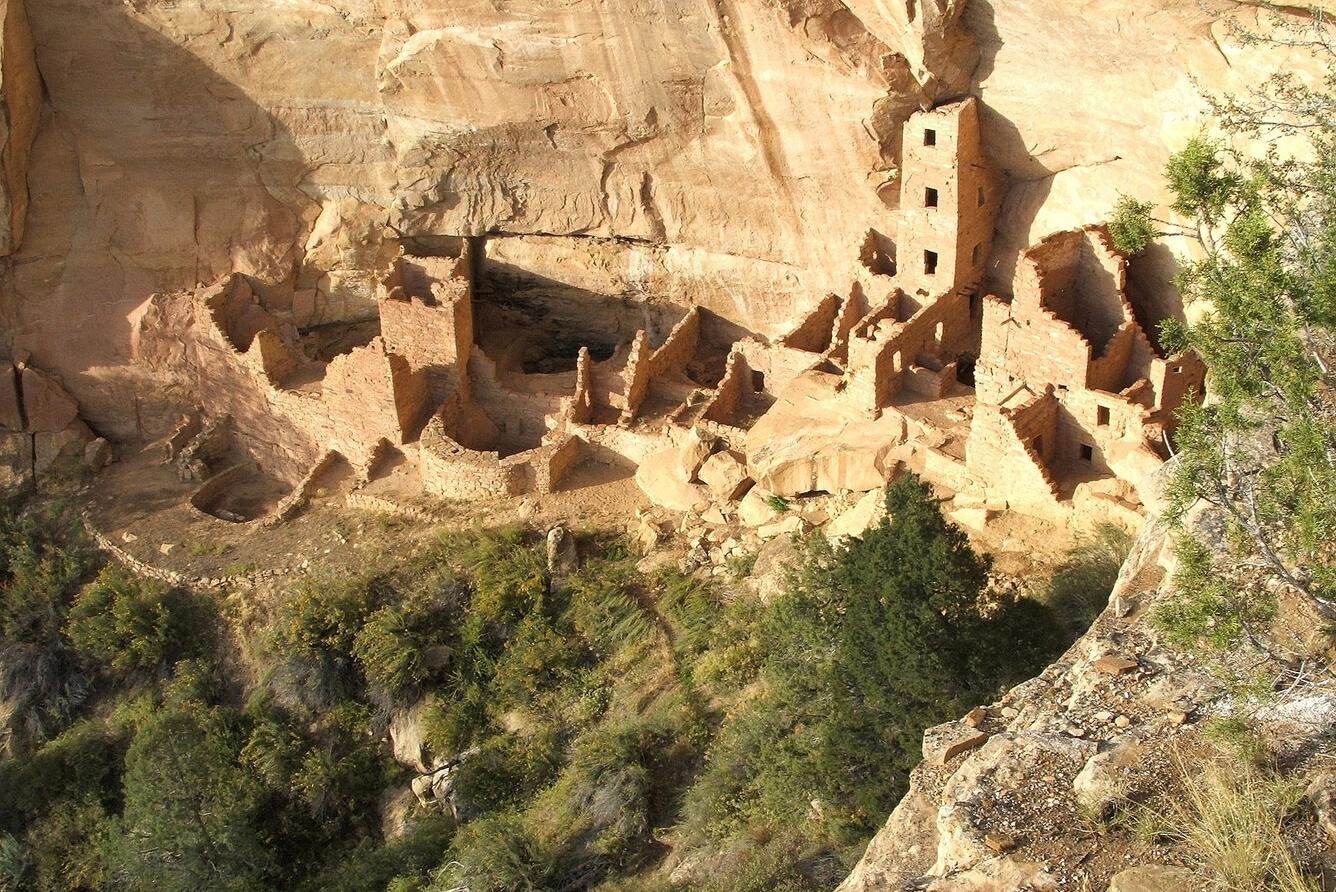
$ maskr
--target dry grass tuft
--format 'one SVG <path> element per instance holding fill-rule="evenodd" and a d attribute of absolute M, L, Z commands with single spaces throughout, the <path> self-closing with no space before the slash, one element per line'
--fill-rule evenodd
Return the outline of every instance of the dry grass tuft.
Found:
<path fill-rule="evenodd" d="M 1303 786 L 1291 780 L 1269 776 L 1261 769 L 1240 760 L 1221 758 L 1189 763 L 1181 757 L 1175 759 L 1182 795 L 1169 799 L 1161 813 L 1161 827 L 1192 854 L 1200 870 L 1230 892 L 1317 892 L 1317 885 L 1305 876 L 1286 842 L 1285 824 L 1303 797 Z"/>

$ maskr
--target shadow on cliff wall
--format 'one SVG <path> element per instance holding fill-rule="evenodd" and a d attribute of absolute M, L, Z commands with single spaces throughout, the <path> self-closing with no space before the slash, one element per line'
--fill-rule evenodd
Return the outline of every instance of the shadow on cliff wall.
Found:
<path fill-rule="evenodd" d="M 969 0 L 962 18 L 962 24 L 974 39 L 979 51 L 979 60 L 973 76 L 973 90 L 981 99 L 981 125 L 986 153 L 1003 180 L 1005 196 L 996 226 L 996 235 L 985 279 L 985 288 L 991 292 L 1010 297 L 1012 280 L 1021 253 L 1043 233 L 1032 233 L 1032 227 L 1051 190 L 1053 173 L 1032 154 L 1018 126 L 987 103 L 985 83 L 994 71 L 996 57 L 1003 44 L 995 23 L 995 10 L 992 0 Z"/>
<path fill-rule="evenodd" d="M 1034 230 L 1035 221 L 1051 194 L 1055 172 L 1035 157 L 1018 125 L 988 105 L 986 83 L 992 75 L 1003 41 L 995 22 L 997 0 L 969 0 L 962 18 L 963 26 L 971 33 L 980 51 L 979 61 L 973 76 L 974 92 L 982 98 L 982 125 L 987 155 L 1005 178 L 1006 194 L 997 225 L 997 232 L 985 284 L 989 291 L 1010 296 L 1012 280 L 1022 251 L 1050 233 Z M 1165 245 L 1157 244 L 1128 264 L 1128 294 L 1140 322 L 1158 348 L 1158 324 L 1168 317 L 1183 318 L 1183 301 L 1173 282 L 1179 264 Z M 1097 214 L 1086 222 L 1098 222 Z"/>
<path fill-rule="evenodd" d="M 307 163 L 288 128 L 225 76 L 185 48 L 134 18 L 121 2 L 37 6 L 31 12 L 39 68 L 47 87 L 47 106 L 28 175 L 32 194 L 26 239 L 15 260 L 15 348 L 31 351 L 35 363 L 58 373 L 79 400 L 86 419 L 108 435 L 123 438 L 156 435 L 176 408 L 163 382 L 147 382 L 129 364 L 134 314 L 153 293 L 193 288 L 238 269 L 268 280 L 290 280 L 301 258 L 303 205 L 311 202 L 296 189 Z"/>

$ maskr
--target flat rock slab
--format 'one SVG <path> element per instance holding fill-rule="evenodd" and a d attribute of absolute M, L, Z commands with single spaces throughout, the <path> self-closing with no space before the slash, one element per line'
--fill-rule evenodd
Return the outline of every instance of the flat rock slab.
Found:
<path fill-rule="evenodd" d="M 1119 655 L 1106 655 L 1095 661 L 1094 665 L 1097 670 L 1103 673 L 1116 676 L 1126 674 L 1140 667 L 1138 660 Z"/>
<path fill-rule="evenodd" d="M 943 765 L 958 755 L 982 746 L 988 740 L 989 735 L 976 729 L 954 723 L 950 723 L 930 728 L 924 732 L 923 747 L 924 759 L 932 764 Z"/>
<path fill-rule="evenodd" d="M 23 405 L 27 419 L 27 430 L 35 433 L 64 431 L 78 416 L 78 404 L 55 379 L 31 367 L 21 370 L 21 385 Z"/>
<path fill-rule="evenodd" d="M 1108 892 L 1198 892 L 1205 888 L 1203 882 L 1190 871 L 1184 868 L 1156 865 L 1131 868 L 1123 871 L 1113 877 L 1108 888 Z"/>

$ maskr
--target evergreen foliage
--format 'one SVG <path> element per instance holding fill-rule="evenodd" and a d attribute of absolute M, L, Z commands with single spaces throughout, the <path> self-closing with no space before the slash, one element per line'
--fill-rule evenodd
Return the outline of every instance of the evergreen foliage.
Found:
<path fill-rule="evenodd" d="M 1336 417 L 1332 365 L 1336 357 L 1336 63 L 1336 51 L 1315 26 L 1276 15 L 1271 37 L 1239 31 L 1244 43 L 1279 41 L 1291 47 L 1307 47 L 1331 65 L 1321 86 L 1307 85 L 1288 73 L 1277 74 L 1244 97 L 1213 100 L 1228 140 L 1193 139 L 1170 160 L 1165 173 L 1182 225 L 1165 224 L 1167 233 L 1188 237 L 1196 251 L 1183 259 L 1177 284 L 1192 307 L 1191 324 L 1167 323 L 1161 339 L 1174 350 L 1193 349 L 1207 365 L 1210 403 L 1184 407 L 1176 434 L 1177 466 L 1169 486 L 1170 520 L 1183 526 L 1192 507 L 1203 499 L 1224 518 L 1225 529 L 1199 541 L 1188 548 L 1177 579 L 1183 601 L 1159 616 L 1180 642 L 1222 646 L 1241 636 L 1258 643 L 1252 627 L 1269 613 L 1268 576 L 1311 604 L 1330 621 L 1336 621 L 1336 560 L 1330 532 L 1336 525 Z M 1149 205 L 1126 201 L 1119 208 L 1139 232 L 1152 225 Z M 1299 147 L 1282 157 L 1280 137 Z M 1267 146 L 1263 153 L 1239 148 L 1244 144 Z"/>
<path fill-rule="evenodd" d="M 262 800 L 260 784 L 239 763 L 243 740 L 233 720 L 220 708 L 197 707 L 163 711 L 152 717 L 134 739 L 125 757 L 125 809 L 111 841 L 112 872 L 118 882 L 131 888 L 183 892 L 211 889 L 247 892 L 266 888 L 265 878 L 273 871 L 272 852 L 258 830 Z"/>
<path fill-rule="evenodd" d="M 547 576 L 540 536 L 517 530 L 444 534 L 406 558 L 375 564 L 358 576 L 305 582 L 279 601 L 252 646 L 257 678 L 242 689 L 220 670 L 235 658 L 228 636 L 206 633 L 225 618 L 196 599 L 65 553 L 79 538 L 16 511 L 12 543 L 23 587 L 10 589 L 14 632 L 62 649 L 82 678 L 98 680 L 98 708 L 74 707 L 48 734 L 0 761 L 0 887 L 46 890 L 231 889 L 438 892 L 449 889 L 651 888 L 664 834 L 738 853 L 704 882 L 708 889 L 829 889 L 846 870 L 860 842 L 892 805 L 917 754 L 920 730 L 994 691 L 1019 652 L 1049 653 L 1043 606 L 990 589 L 985 562 L 943 518 L 926 486 L 911 477 L 887 492 L 896 517 L 843 548 L 814 537 L 786 595 L 771 606 L 671 570 L 645 574 L 618 539 L 588 539 L 583 567 L 558 584 Z M 387 836 L 380 821 L 387 791 L 405 792 L 411 776 L 390 759 L 384 733 L 392 717 L 420 704 L 428 759 L 451 759 L 451 807 L 412 808 L 400 836 Z"/>

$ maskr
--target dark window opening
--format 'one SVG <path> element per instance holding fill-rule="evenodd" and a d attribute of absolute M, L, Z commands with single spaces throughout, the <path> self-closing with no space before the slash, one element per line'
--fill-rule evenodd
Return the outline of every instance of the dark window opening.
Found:
<path fill-rule="evenodd" d="M 984 187 L 978 187 L 977 196 L 978 207 L 983 208 L 986 204 L 986 193 Z"/>
<path fill-rule="evenodd" d="M 979 264 L 981 252 L 981 245 L 976 244 L 971 251 L 971 264 L 975 265 Z"/>
<path fill-rule="evenodd" d="M 1097 410 L 1097 424 L 1100 426 L 1107 426 L 1110 422 L 1110 408 L 1103 406 L 1099 406 Z"/>
<path fill-rule="evenodd" d="M 975 377 L 976 357 L 969 354 L 961 354 L 957 357 L 956 366 L 956 378 L 959 383 L 966 386 L 971 387 L 975 386 Z"/>
<path fill-rule="evenodd" d="M 1042 436 L 1036 436 L 1033 441 L 1033 447 L 1035 452 L 1042 457 L 1043 453 L 1043 440 Z"/>
<path fill-rule="evenodd" d="M 1174 366 L 1172 370 L 1172 374 L 1180 374 L 1183 372 L 1183 368 L 1180 364 L 1180 366 Z"/>
<path fill-rule="evenodd" d="M 1093 446 L 1086 444 L 1081 444 L 1080 449 L 1080 459 L 1087 462 L 1093 462 Z"/>
<path fill-rule="evenodd" d="M 924 132 L 924 146 L 936 146 L 936 133 L 935 129 L 927 128 Z"/>
<path fill-rule="evenodd" d="M 925 207 L 933 208 L 938 207 L 938 190 L 934 188 L 926 188 L 925 193 Z"/>
<path fill-rule="evenodd" d="M 936 273 L 938 258 L 937 253 L 932 251 L 924 251 L 924 268 L 925 274 L 932 275 Z"/>
<path fill-rule="evenodd" d="M 752 391 L 758 393 L 763 392 L 765 388 L 765 376 L 763 372 L 757 371 L 752 371 Z"/>
<path fill-rule="evenodd" d="M 976 319 L 981 315 L 981 309 L 982 303 L 981 296 L 977 291 L 969 295 L 970 317 Z"/>

